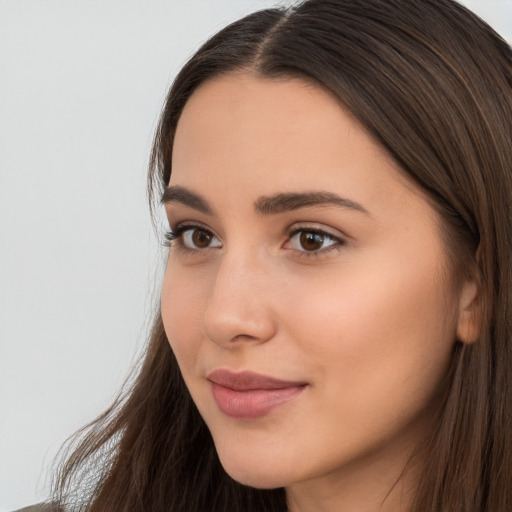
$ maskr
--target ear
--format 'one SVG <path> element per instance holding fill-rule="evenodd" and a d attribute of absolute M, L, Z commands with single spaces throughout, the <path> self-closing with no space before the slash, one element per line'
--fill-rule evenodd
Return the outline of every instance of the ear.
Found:
<path fill-rule="evenodd" d="M 463 343 L 469 344 L 474 343 L 479 339 L 481 333 L 482 313 L 482 303 L 480 289 L 479 278 L 475 275 L 472 279 L 465 281 L 461 287 L 459 303 L 459 313 L 457 327 L 457 339 Z"/>

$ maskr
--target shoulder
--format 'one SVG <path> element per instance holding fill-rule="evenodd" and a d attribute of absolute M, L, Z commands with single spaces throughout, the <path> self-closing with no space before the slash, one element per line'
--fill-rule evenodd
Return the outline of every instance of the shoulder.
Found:
<path fill-rule="evenodd" d="M 39 504 L 38 504 L 27 507 L 14 511 L 12 512 L 61 512 L 56 507 L 51 504 L 45 503 L 41 503 Z"/>

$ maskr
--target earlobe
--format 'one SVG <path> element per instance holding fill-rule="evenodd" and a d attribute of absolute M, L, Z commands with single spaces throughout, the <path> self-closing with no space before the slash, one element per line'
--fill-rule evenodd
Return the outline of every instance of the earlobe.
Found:
<path fill-rule="evenodd" d="M 457 328 L 457 338 L 460 342 L 468 344 L 477 342 L 480 337 L 481 332 L 482 312 L 482 307 L 479 280 L 475 278 L 465 282 L 461 289 L 459 307 L 459 314 Z"/>

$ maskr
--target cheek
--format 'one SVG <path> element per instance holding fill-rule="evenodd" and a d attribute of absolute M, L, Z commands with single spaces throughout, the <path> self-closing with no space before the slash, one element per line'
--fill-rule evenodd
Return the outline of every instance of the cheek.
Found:
<path fill-rule="evenodd" d="M 197 274 L 182 271 L 176 271 L 170 259 L 165 275 L 161 295 L 161 311 L 164 328 L 171 347 L 177 359 L 185 378 L 194 370 L 199 350 L 198 337 L 193 335 L 197 328 L 200 316 L 203 309 L 203 287 Z"/>
<path fill-rule="evenodd" d="M 313 291 L 286 306 L 301 321 L 288 326 L 295 331 L 293 336 L 302 344 L 302 352 L 308 354 L 308 363 L 316 372 L 316 379 L 334 401 L 344 400 L 344 409 L 357 411 L 382 410 L 387 407 L 402 408 L 407 402 L 412 409 L 424 405 L 432 397 L 446 372 L 455 336 L 456 314 L 437 257 L 416 258 L 408 262 L 390 256 L 369 254 L 366 260 L 360 256 L 353 262 L 349 259 L 326 279 L 319 279 L 305 287 Z"/>

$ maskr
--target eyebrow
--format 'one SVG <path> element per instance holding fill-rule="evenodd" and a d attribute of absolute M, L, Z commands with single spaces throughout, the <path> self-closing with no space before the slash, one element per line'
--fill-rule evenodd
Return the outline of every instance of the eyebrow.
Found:
<path fill-rule="evenodd" d="M 289 193 L 280 193 L 270 196 L 263 196 L 258 198 L 254 204 L 255 211 L 263 215 L 272 215 L 309 207 L 321 205 L 332 205 L 359 212 L 370 215 L 368 211 L 360 204 L 350 199 L 344 198 L 331 192 L 323 191 L 311 191 L 313 192 Z M 213 215 L 214 210 L 206 200 L 198 194 L 184 187 L 176 185 L 166 188 L 163 193 L 160 201 L 162 205 L 173 203 L 178 203 L 206 214 Z"/>
<path fill-rule="evenodd" d="M 311 191 L 313 192 L 295 193 L 282 193 L 271 196 L 258 198 L 255 204 L 256 211 L 264 215 L 269 215 L 281 213 L 307 207 L 322 205 L 332 205 L 360 212 L 369 215 L 369 212 L 360 204 L 354 201 L 340 196 L 334 193 L 325 191 Z"/>
<path fill-rule="evenodd" d="M 213 214 L 213 210 L 207 201 L 198 194 L 193 192 L 186 188 L 181 186 L 170 186 L 164 190 L 160 202 L 163 205 L 173 203 L 179 203 L 183 205 L 199 211 L 206 214 L 211 215 Z"/>

